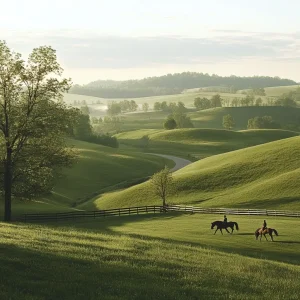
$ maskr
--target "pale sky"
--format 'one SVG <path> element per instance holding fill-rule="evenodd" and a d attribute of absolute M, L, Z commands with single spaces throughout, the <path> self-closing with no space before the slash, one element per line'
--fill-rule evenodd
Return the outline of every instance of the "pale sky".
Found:
<path fill-rule="evenodd" d="M 26 56 L 31 49 L 40 45 L 51 45 L 57 50 L 58 58 L 65 70 L 65 75 L 73 78 L 74 83 L 86 83 L 99 79 L 131 79 L 177 72 L 192 71 L 223 75 L 240 75 L 244 76 L 263 75 L 284 77 L 300 81 L 300 1 L 264 0 L 209 0 L 205 1 L 187 0 L 183 1 L 173 0 L 110 0 L 106 1 L 82 0 L 50 0 L 15 0 L 7 1 L 1 0 L 0 17 L 0 38 L 6 40 L 9 46 Z"/>

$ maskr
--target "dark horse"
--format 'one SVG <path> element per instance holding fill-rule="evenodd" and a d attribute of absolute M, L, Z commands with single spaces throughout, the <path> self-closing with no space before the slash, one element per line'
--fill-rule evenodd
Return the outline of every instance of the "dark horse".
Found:
<path fill-rule="evenodd" d="M 266 234 L 269 234 L 271 238 L 272 242 L 273 240 L 274 242 L 272 234 L 275 233 L 276 236 L 278 236 L 278 232 L 274 229 L 270 228 L 267 228 L 263 230 L 262 228 L 258 228 L 255 232 L 255 236 L 257 241 L 260 234 L 260 242 L 262 238 L 262 236 L 263 234 L 266 239 L 268 242 L 267 236 L 266 238 Z"/>
<path fill-rule="evenodd" d="M 230 227 L 232 231 L 231 232 L 232 235 L 234 229 L 234 225 L 236 226 L 236 230 L 239 230 L 238 223 L 234 222 L 226 222 L 226 223 L 222 221 L 216 221 L 212 223 L 211 224 L 211 229 L 214 229 L 215 226 L 217 226 L 217 228 L 214 234 L 216 234 L 217 230 L 220 230 L 223 235 L 222 229 L 225 229 L 229 234 L 230 232 L 226 229 L 229 227 Z"/>

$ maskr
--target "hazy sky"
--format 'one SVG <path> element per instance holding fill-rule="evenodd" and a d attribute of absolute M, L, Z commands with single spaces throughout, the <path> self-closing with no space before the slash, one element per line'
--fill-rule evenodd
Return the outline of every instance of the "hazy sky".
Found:
<path fill-rule="evenodd" d="M 59 59 L 65 70 L 65 75 L 72 77 L 75 83 L 84 83 L 99 79 L 130 79 L 183 71 L 193 71 L 223 75 L 265 75 L 285 77 L 300 81 L 300 1 L 264 0 L 209 0 L 205 1 L 187 0 L 183 1 L 173 0 L 111 0 L 107 1 L 81 0 L 50 0 L 14 0 L 10 1 L 1 1 L 0 20 L 0 38 L 6 40 L 9 46 L 25 55 L 34 47 L 41 45 L 52 45 L 57 51 Z"/>

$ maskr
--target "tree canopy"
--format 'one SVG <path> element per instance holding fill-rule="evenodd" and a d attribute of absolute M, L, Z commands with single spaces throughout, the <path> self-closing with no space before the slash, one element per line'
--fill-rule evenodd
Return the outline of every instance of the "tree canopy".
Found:
<path fill-rule="evenodd" d="M 151 96 L 162 95 L 168 95 L 181 93 L 184 89 L 203 88 L 221 86 L 230 91 L 233 92 L 240 89 L 256 89 L 256 92 L 262 93 L 262 90 L 257 90 L 266 87 L 279 86 L 296 85 L 295 81 L 287 79 L 282 79 L 278 77 L 257 76 L 249 77 L 227 76 L 223 77 L 214 74 L 212 75 L 202 73 L 188 72 L 172 74 L 170 74 L 158 77 L 151 77 L 140 80 L 114 81 L 110 80 L 98 80 L 85 85 L 76 85 L 72 87 L 71 92 L 77 94 L 108 98 L 131 98 Z M 222 92 L 222 90 L 218 90 L 218 92 Z"/>
<path fill-rule="evenodd" d="M 45 46 L 33 49 L 26 63 L 22 58 L 20 54 L 12 52 L 5 42 L 0 42 L 0 161 L 0 179 L 0 197 L 4 197 L 5 203 L 5 213 L 4 220 L 11 221 L 11 198 L 31 198 L 50 191 L 61 167 L 70 166 L 74 158 L 74 153 L 66 146 L 65 135 L 70 132 L 72 125 L 78 114 L 77 110 L 66 107 L 62 100 L 62 93 L 69 90 L 71 82 L 67 79 L 61 79 L 62 69 L 57 61 L 55 49 Z"/>

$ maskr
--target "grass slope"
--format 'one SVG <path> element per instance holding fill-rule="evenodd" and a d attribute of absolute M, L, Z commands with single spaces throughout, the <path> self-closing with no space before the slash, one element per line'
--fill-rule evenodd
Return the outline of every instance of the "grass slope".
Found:
<path fill-rule="evenodd" d="M 129 186 L 141 178 L 149 176 L 163 168 L 166 164 L 173 168 L 174 163 L 163 158 L 148 155 L 134 151 L 127 151 L 79 141 L 71 140 L 70 143 L 78 152 L 79 156 L 77 162 L 72 168 L 64 170 L 62 177 L 58 179 L 52 193 L 37 201 L 31 202 L 13 202 L 13 215 L 25 212 L 58 211 L 65 211 L 76 203 L 85 201 L 98 194 L 104 189 L 113 189 L 118 186 Z M 3 208 L 1 204 L 0 214 Z"/>
<path fill-rule="evenodd" d="M 288 93 L 295 90 L 300 87 L 300 85 L 293 85 L 291 86 L 285 86 L 271 87 L 265 88 L 266 96 L 273 97 L 277 97 L 282 95 L 283 94 Z"/>
<path fill-rule="evenodd" d="M 299 124 L 300 114 L 300 108 L 282 107 L 275 107 L 265 106 L 259 107 L 253 106 L 255 107 L 226 107 L 206 110 L 193 113 L 189 114 L 196 128 L 222 128 L 223 116 L 229 114 L 234 118 L 236 126 L 235 129 L 247 129 L 248 119 L 253 118 L 257 116 L 261 117 L 264 116 L 271 116 L 273 120 L 277 122 L 283 126 L 288 124 L 295 123 Z"/>
<path fill-rule="evenodd" d="M 64 100 L 67 104 L 71 105 L 75 102 L 73 101 L 86 101 L 86 102 L 88 105 L 96 102 L 99 101 L 104 104 L 108 103 L 107 102 L 107 100 L 103 98 L 90 96 L 85 95 L 81 95 L 68 93 L 65 93 L 63 94 Z"/>
<path fill-rule="evenodd" d="M 194 163 L 174 173 L 174 179 L 177 189 L 169 198 L 168 203 L 188 204 L 211 207 L 243 207 L 275 209 L 295 209 L 300 211 L 300 188 L 299 184 L 300 172 L 300 137 L 295 137 L 262 145 L 210 157 Z M 160 199 L 155 199 L 149 182 L 147 182 L 127 189 L 102 195 L 92 202 L 88 203 L 86 207 L 108 208 L 160 203 Z"/>
<path fill-rule="evenodd" d="M 148 97 L 134 98 L 137 104 L 148 103 L 152 107 L 155 102 L 159 102 L 166 101 L 167 103 L 180 101 L 184 103 L 187 107 L 194 107 L 194 99 L 198 97 L 204 98 L 202 97 L 211 98 L 214 94 L 219 94 L 223 100 L 231 100 L 235 98 L 240 98 L 246 96 L 241 92 L 246 92 L 250 90 L 240 90 L 236 93 L 223 93 L 202 91 L 196 88 L 197 89 L 186 89 L 182 94 L 168 95 L 156 96 Z M 88 104 L 99 101 L 104 104 L 107 104 L 108 101 L 116 101 L 118 102 L 124 100 L 123 98 L 109 99 L 97 97 L 67 93 L 64 94 L 64 99 L 68 104 L 72 104 L 74 100 L 79 101 L 85 100 Z M 266 96 L 261 96 L 262 99 L 265 100 L 269 97 L 276 97 L 280 96 L 285 93 L 296 90 L 300 85 L 293 85 L 291 86 L 285 86 L 271 87 L 265 88 Z"/>
<path fill-rule="evenodd" d="M 140 130 L 121 133 L 116 135 L 120 143 L 125 145 L 139 148 L 143 151 L 150 152 L 170 154 L 192 159 L 198 159 L 247 147 L 295 136 L 299 134 L 294 132 L 281 130 L 260 130 L 234 131 L 211 129 L 187 129 L 165 130 L 159 130 L 151 129 L 149 130 Z M 149 142 L 145 142 L 143 137 L 148 136 Z"/>
<path fill-rule="evenodd" d="M 164 215 L 133 216 L 98 220 L 86 223 L 52 225 L 0 224 L 1 268 L 3 274 L 0 278 L 0 299 L 20 299 L 29 300 L 44 299 L 123 299 L 245 299 L 298 299 L 300 287 L 299 219 L 268 218 L 268 224 L 279 231 L 274 243 L 260 242 L 254 239 L 253 233 L 262 223 L 262 217 L 250 217 L 230 216 L 230 219 L 239 223 L 240 231 L 231 235 L 213 235 L 209 223 L 221 217 L 212 215 L 185 215 L 168 214 Z"/>
<path fill-rule="evenodd" d="M 228 114 L 232 115 L 236 124 L 235 130 L 242 130 L 247 129 L 248 119 L 258 116 L 270 116 L 277 122 L 283 126 L 294 123 L 299 123 L 300 115 L 300 108 L 280 107 L 275 107 L 265 106 L 257 107 L 226 107 L 211 109 L 200 111 L 188 112 L 187 114 L 191 119 L 196 128 L 206 128 L 223 129 L 223 116 Z M 163 124 L 169 114 L 170 113 L 158 112 L 152 112 L 154 111 L 145 113 L 140 112 L 136 113 L 126 114 L 122 116 L 122 122 L 121 131 L 128 131 L 142 129 L 163 129 Z"/>

